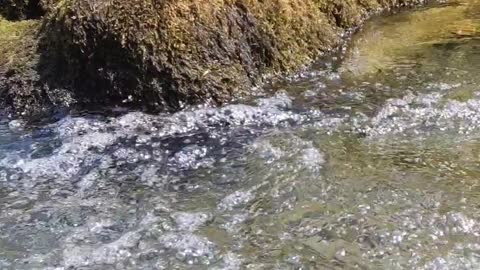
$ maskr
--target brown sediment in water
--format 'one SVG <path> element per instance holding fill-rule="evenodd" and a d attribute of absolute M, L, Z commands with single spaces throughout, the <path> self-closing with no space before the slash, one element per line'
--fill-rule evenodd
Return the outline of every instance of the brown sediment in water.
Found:
<path fill-rule="evenodd" d="M 471 40 L 480 38 L 480 0 L 456 0 L 412 13 L 399 14 L 386 20 L 381 18 L 374 22 L 368 23 L 353 41 L 343 66 L 344 71 L 348 71 L 355 76 L 366 75 L 378 72 L 383 72 L 397 68 L 412 68 L 420 62 L 418 55 L 426 57 L 432 51 L 432 47 L 436 46 L 460 44 Z"/>

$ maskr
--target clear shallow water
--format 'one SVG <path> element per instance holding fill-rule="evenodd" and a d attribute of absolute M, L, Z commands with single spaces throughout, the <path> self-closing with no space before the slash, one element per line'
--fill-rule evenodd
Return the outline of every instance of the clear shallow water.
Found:
<path fill-rule="evenodd" d="M 430 24 L 420 20 L 425 27 L 453 12 L 455 21 L 476 25 L 478 18 L 477 0 L 463 2 L 372 20 L 355 37 L 339 62 L 326 60 L 310 71 L 271 85 L 277 94 L 270 98 L 260 98 L 220 108 L 196 108 L 170 115 L 149 115 L 137 112 L 119 113 L 118 117 L 90 113 L 69 116 L 51 124 L 31 128 L 20 121 L 0 121 L 0 269 L 476 269 L 480 268 L 480 96 L 478 92 L 479 42 L 473 29 L 465 35 L 450 29 L 425 41 L 413 38 L 395 50 L 387 50 L 378 45 L 372 54 L 370 41 L 375 34 L 379 44 L 398 44 L 408 27 L 419 28 L 418 16 L 425 12 Z M 463 23 L 458 29 L 467 29 Z"/>

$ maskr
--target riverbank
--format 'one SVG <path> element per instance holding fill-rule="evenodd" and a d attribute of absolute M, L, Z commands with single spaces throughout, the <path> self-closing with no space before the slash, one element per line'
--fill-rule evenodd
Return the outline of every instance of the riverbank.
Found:
<path fill-rule="evenodd" d="M 47 13 L 37 24 L 28 29 L 40 28 L 27 36 L 34 44 L 25 50 L 31 59 L 38 59 L 26 74 L 27 84 L 23 81 L 24 73 L 16 72 L 14 77 L 19 79 L 11 81 L 11 67 L 2 65 L 0 90 L 2 105 L 13 114 L 29 116 L 74 104 L 91 104 L 109 106 L 119 105 L 140 108 L 147 111 L 174 111 L 182 108 L 186 104 L 208 103 L 218 105 L 251 94 L 255 86 L 261 85 L 265 78 L 295 71 L 338 46 L 349 30 L 360 25 L 370 15 L 393 8 L 423 4 L 421 0 L 386 1 L 380 0 L 352 1 L 322 1 L 302 0 L 280 1 L 229 1 L 225 0 L 207 1 L 123 1 L 96 1 L 61 1 L 36 1 L 38 7 Z M 15 57 L 14 61 L 21 65 L 24 59 Z M 28 18 L 27 14 L 16 17 Z"/>

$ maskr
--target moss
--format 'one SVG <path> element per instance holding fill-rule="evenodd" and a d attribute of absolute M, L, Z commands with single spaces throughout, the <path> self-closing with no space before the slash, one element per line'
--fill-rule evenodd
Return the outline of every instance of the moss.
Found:
<path fill-rule="evenodd" d="M 24 21 L 14 22 L 8 21 L 0 17 L 0 105 L 4 108 L 14 108 L 17 113 L 25 115 L 29 115 L 35 111 L 38 112 L 37 108 L 41 107 L 40 104 L 44 102 L 44 97 L 40 94 L 41 90 L 37 87 L 38 79 L 38 75 L 36 71 L 36 64 L 38 63 L 37 46 L 37 36 L 40 23 L 37 21 Z"/>
<path fill-rule="evenodd" d="M 32 51 L 35 51 L 35 37 L 39 24 L 37 21 L 32 21 L 10 22 L 0 17 L 0 68 L 4 70 L 20 70 L 25 69 L 31 59 Z"/>
<path fill-rule="evenodd" d="M 11 113 L 29 118 L 51 113 L 53 109 L 58 108 L 71 102 L 70 94 L 62 89 L 55 89 L 49 88 L 48 84 L 43 80 L 40 71 L 39 36 L 41 22 L 37 20 L 12 21 L 8 21 L 0 17 L 0 108 L 2 108 L 2 113 Z"/>
<path fill-rule="evenodd" d="M 370 14 L 397 6 L 422 2 L 422 0 L 247 0 L 108 0 L 4 0 L 6 4 L 0 7 L 0 13 L 12 20 L 24 19 L 46 13 L 41 23 L 30 21 L 9 22 L 2 20 L 2 36 L 9 36 L 0 40 L 0 70 L 5 76 L 0 81 L 0 90 L 3 102 L 9 104 L 18 112 L 33 112 L 35 108 L 74 101 L 86 104 L 125 105 L 140 106 L 149 110 L 176 110 L 187 104 L 206 102 L 221 104 L 235 98 L 251 94 L 252 87 L 261 84 L 264 76 L 291 72 L 312 61 L 321 54 L 329 51 L 340 43 L 345 30 L 359 25 Z"/>
<path fill-rule="evenodd" d="M 185 103 L 211 102 L 221 104 L 233 98 L 248 94 L 252 86 L 260 84 L 262 75 L 266 75 L 293 71 L 306 64 L 338 45 L 345 30 L 358 25 L 370 14 L 397 6 L 423 2 L 419 0 L 344 0 L 340 1 L 328 0 L 163 0 L 154 1 L 134 0 L 89 1 L 85 0 L 69 0 L 57 1 L 51 0 L 49 6 L 54 7 L 46 20 L 44 31 L 46 31 L 45 46 L 52 49 L 44 58 L 55 63 L 65 76 L 63 84 L 74 90 L 80 100 L 87 103 L 118 103 L 128 99 L 134 105 L 145 106 L 150 109 L 178 109 Z M 54 71 L 47 77 L 58 73 Z"/>

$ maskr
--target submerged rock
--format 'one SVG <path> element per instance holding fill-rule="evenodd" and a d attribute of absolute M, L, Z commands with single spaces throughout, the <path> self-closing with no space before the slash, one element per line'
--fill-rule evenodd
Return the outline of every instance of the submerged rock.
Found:
<path fill-rule="evenodd" d="M 400 14 L 388 19 L 381 19 L 374 23 L 367 23 L 358 36 L 353 40 L 351 48 L 347 53 L 343 66 L 344 73 L 359 76 L 378 73 L 386 73 L 390 71 L 414 69 L 425 65 L 423 69 L 428 71 L 428 62 L 440 57 L 435 54 L 439 51 L 445 53 L 441 48 L 447 48 L 447 52 L 454 52 L 454 48 L 467 45 L 480 37 L 480 0 L 454 0 L 430 8 L 411 13 Z M 442 65 L 447 65 L 463 56 L 451 53 L 452 57 L 445 63 L 438 63 Z"/>
<path fill-rule="evenodd" d="M 423 3 L 423 0 L 405 0 L 385 1 L 377 0 L 355 1 L 350 0 L 336 1 L 291 0 L 287 1 L 243 1 L 220 0 L 213 1 L 171 0 L 150 1 L 136 0 L 93 1 L 81 0 L 51 1 L 35 1 L 31 0 L 7 6 L 16 8 L 18 16 L 11 16 L 4 12 L 0 13 L 13 19 L 30 17 L 23 10 L 23 5 L 35 5 L 37 12 L 49 11 L 43 19 L 37 51 L 40 56 L 31 70 L 36 77 L 27 86 L 13 87 L 16 83 L 2 79 L 1 92 L 9 91 L 10 99 L 5 103 L 17 113 L 38 111 L 26 108 L 34 99 L 42 110 L 49 106 L 68 105 L 74 101 L 83 104 L 118 105 L 129 105 L 151 110 L 174 110 L 182 108 L 184 104 L 208 103 L 221 104 L 237 97 L 249 94 L 265 75 L 292 71 L 309 62 L 339 44 L 346 29 L 359 25 L 368 15 L 389 8 Z M 37 93 L 29 91 L 31 85 L 36 89 L 43 89 Z"/>

